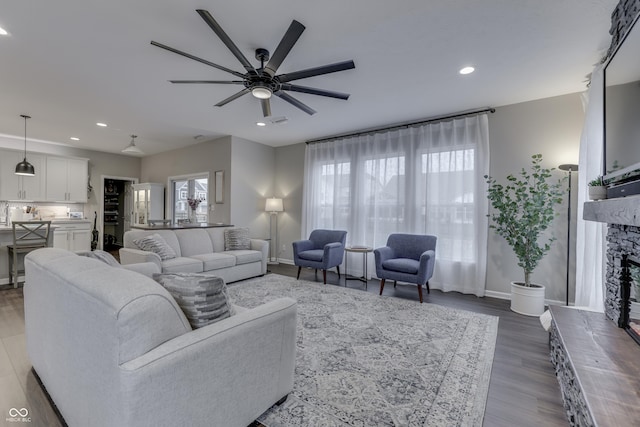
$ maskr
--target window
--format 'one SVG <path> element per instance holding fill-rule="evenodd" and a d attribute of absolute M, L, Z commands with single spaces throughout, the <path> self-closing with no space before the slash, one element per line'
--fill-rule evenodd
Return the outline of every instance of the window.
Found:
<path fill-rule="evenodd" d="M 177 223 L 182 220 L 186 220 L 190 218 L 190 207 L 188 201 L 189 198 L 201 199 L 202 201 L 198 206 L 195 212 L 197 222 L 208 222 L 208 174 L 193 175 L 169 178 L 173 204 L 172 213 L 172 221 Z"/>

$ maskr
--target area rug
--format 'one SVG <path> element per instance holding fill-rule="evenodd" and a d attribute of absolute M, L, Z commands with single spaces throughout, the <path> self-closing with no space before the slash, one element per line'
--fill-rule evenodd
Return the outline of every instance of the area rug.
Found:
<path fill-rule="evenodd" d="M 297 352 L 293 391 L 283 405 L 273 407 L 257 420 L 266 426 L 482 426 L 497 333 L 498 318 L 427 303 L 377 295 L 360 290 L 316 283 L 273 274 L 262 277 L 228 285 L 229 295 L 235 304 L 250 308 L 280 297 L 291 297 L 297 301 Z"/>

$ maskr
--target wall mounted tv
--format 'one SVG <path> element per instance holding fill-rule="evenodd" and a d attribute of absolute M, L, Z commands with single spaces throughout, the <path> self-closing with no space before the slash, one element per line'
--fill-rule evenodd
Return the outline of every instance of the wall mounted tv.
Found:
<path fill-rule="evenodd" d="M 622 197 L 640 193 L 640 26 L 637 16 L 635 21 L 619 46 L 605 66 L 604 73 L 605 82 L 604 95 L 604 170 L 603 177 L 608 185 L 608 198 Z"/>

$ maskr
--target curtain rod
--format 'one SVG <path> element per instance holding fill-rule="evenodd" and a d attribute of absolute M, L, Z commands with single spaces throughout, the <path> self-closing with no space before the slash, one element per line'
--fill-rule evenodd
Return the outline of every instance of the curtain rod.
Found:
<path fill-rule="evenodd" d="M 436 117 L 413 122 L 377 128 L 332 136 L 330 137 L 315 139 L 306 141 L 306 144 L 324 143 L 333 140 L 365 135 L 387 131 L 411 127 L 429 123 L 440 122 L 452 119 L 486 113 L 486 112 L 495 113 L 495 108 L 486 107 L 482 109 L 465 112 L 462 112 L 449 115 Z"/>

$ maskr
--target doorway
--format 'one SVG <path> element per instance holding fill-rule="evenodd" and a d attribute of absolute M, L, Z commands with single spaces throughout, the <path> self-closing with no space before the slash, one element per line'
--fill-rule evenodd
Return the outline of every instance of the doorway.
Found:
<path fill-rule="evenodd" d="M 102 182 L 102 213 L 100 216 L 102 233 L 99 234 L 98 241 L 98 245 L 104 250 L 116 254 L 122 246 L 124 233 L 130 229 L 132 213 L 132 184 L 139 182 L 136 178 L 120 177 L 103 177 Z"/>

